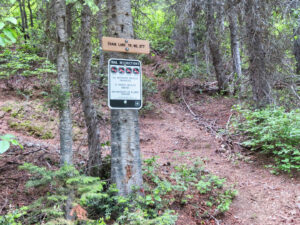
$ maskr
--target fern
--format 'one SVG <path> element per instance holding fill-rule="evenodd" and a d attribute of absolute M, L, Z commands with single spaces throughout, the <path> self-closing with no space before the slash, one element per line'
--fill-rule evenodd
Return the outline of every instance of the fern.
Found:
<path fill-rule="evenodd" d="M 73 203 L 78 203 L 87 196 L 101 192 L 103 189 L 104 182 L 101 182 L 99 178 L 84 176 L 79 174 L 79 173 L 73 166 L 67 165 L 62 166 L 60 169 L 54 171 L 48 170 L 43 167 L 39 167 L 29 163 L 26 163 L 19 168 L 27 171 L 32 174 L 31 179 L 27 182 L 26 186 L 27 188 L 40 187 L 48 187 L 49 191 L 47 196 L 41 197 L 28 207 L 27 213 L 28 217 L 26 223 L 35 223 L 40 220 L 37 218 L 44 218 L 44 222 L 51 221 L 55 221 L 61 217 L 63 217 L 65 213 L 63 209 L 66 205 L 70 193 L 74 193 Z"/>

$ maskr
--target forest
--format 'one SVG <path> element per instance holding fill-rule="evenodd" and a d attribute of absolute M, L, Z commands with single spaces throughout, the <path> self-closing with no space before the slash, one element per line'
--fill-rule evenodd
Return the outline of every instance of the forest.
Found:
<path fill-rule="evenodd" d="M 50 0 L 0 0 L 0 225 L 109 225 L 216 225 L 255 224 L 259 225 L 300 224 L 300 0 Z"/>

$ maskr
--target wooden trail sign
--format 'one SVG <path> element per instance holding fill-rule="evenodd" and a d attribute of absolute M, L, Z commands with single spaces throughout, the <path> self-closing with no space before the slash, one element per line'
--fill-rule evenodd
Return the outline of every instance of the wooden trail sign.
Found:
<path fill-rule="evenodd" d="M 145 54 L 149 54 L 150 52 L 150 46 L 149 41 L 145 40 L 126 39 L 122 38 L 104 37 L 102 39 L 102 50 L 105 51 L 117 52 L 128 53 Z"/>

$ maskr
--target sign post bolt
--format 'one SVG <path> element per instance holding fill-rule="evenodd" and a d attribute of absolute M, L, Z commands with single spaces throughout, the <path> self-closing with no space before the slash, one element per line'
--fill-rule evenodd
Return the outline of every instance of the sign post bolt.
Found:
<path fill-rule="evenodd" d="M 129 50 L 128 46 L 127 48 L 125 48 L 126 51 L 130 51 Z"/>

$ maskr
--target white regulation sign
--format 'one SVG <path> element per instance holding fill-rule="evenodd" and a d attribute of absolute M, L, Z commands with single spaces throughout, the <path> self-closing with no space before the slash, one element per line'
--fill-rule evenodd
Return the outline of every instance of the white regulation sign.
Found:
<path fill-rule="evenodd" d="M 140 109 L 142 106 L 142 76 L 141 63 L 139 60 L 117 59 L 112 58 L 108 62 L 108 102 L 109 108 L 114 109 Z"/>

